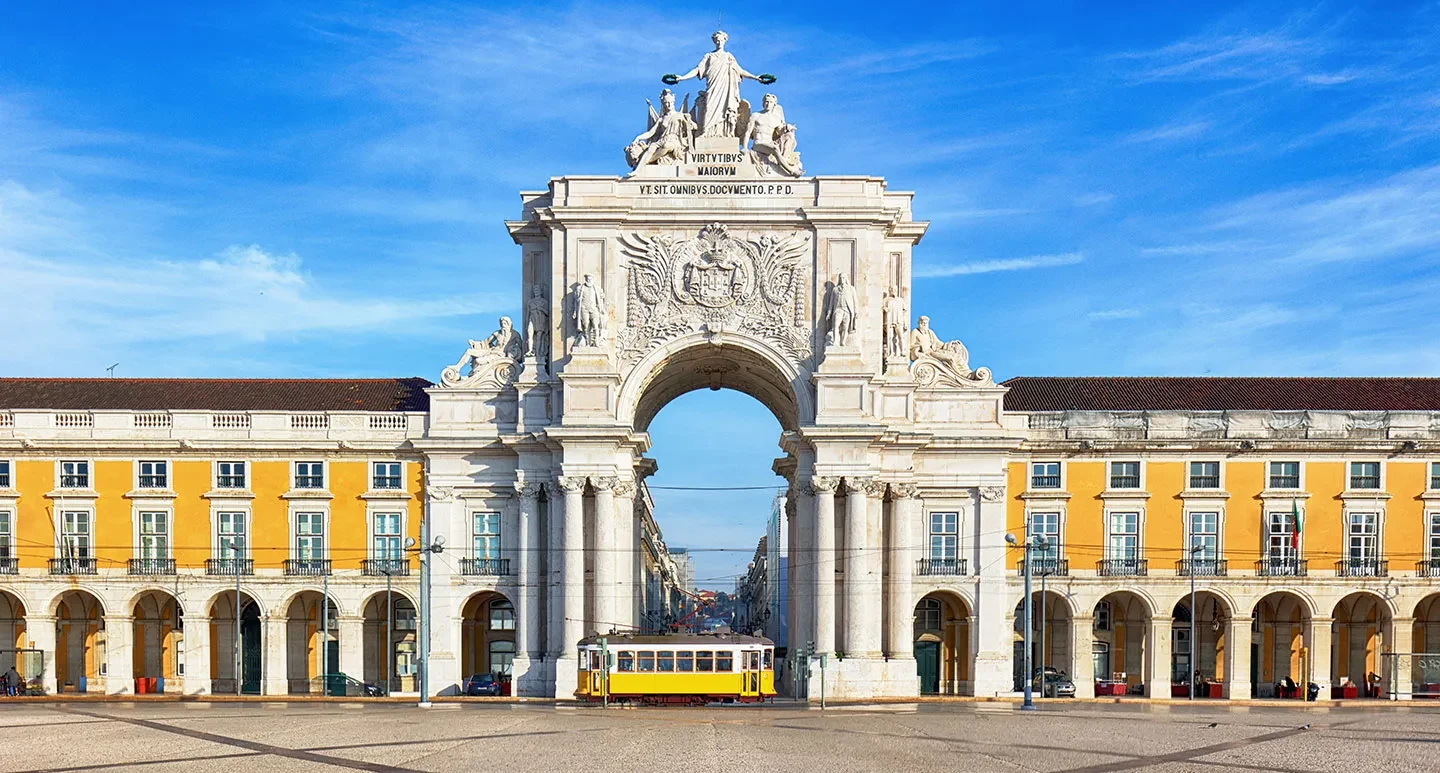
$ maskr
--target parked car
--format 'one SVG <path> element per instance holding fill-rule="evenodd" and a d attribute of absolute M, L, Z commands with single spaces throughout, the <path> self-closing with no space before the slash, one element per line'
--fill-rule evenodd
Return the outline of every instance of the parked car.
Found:
<path fill-rule="evenodd" d="M 311 693 L 335 697 L 382 697 L 386 695 L 385 689 L 381 686 L 360 681 L 343 673 L 335 673 L 314 677 L 311 681 Z"/>
<path fill-rule="evenodd" d="M 1052 667 L 1047 666 L 1044 670 L 1042 681 L 1042 674 L 1037 671 L 1032 684 L 1032 689 L 1040 692 L 1042 697 L 1055 698 L 1075 698 L 1075 687 L 1073 681 L 1064 673 Z"/>
<path fill-rule="evenodd" d="M 500 681 L 494 674 L 486 673 L 473 675 L 465 679 L 463 685 L 463 694 L 469 696 L 497 696 L 501 695 L 502 686 Z"/>

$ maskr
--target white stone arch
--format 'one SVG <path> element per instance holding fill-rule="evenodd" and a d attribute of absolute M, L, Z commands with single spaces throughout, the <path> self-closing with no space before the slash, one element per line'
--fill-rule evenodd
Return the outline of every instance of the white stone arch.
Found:
<path fill-rule="evenodd" d="M 383 598 L 387 592 L 385 589 L 381 588 L 365 595 L 359 602 L 356 607 L 359 615 L 363 617 L 365 611 L 372 602 L 379 598 Z M 409 601 L 418 611 L 419 607 L 419 603 L 416 597 L 406 590 L 398 587 L 394 587 L 389 592 L 397 599 L 403 599 Z"/>
<path fill-rule="evenodd" d="M 1157 610 L 1163 609 L 1164 619 L 1169 619 L 1173 605 L 1163 608 L 1159 606 L 1155 598 L 1149 591 L 1134 585 L 1125 584 L 1110 588 L 1099 589 L 1093 603 L 1090 607 L 1090 612 L 1093 616 L 1095 606 L 1105 600 L 1119 593 L 1127 593 L 1139 600 L 1144 608 L 1147 620 L 1154 620 L 1158 614 Z"/>
<path fill-rule="evenodd" d="M 629 370 L 622 383 L 617 403 L 617 420 L 642 432 L 658 412 L 676 397 L 703 388 L 730 388 L 755 398 L 772 411 L 784 430 L 791 431 L 814 421 L 815 409 L 806 371 L 767 342 L 744 333 L 732 332 L 713 333 L 693 332 L 673 339 L 646 354 Z"/>
<path fill-rule="evenodd" d="M 236 590 L 233 586 L 216 591 L 206 598 L 201 609 L 201 614 L 206 618 L 210 618 L 215 605 L 221 598 L 234 594 Z M 247 598 L 256 605 L 258 614 L 262 619 L 268 615 L 269 611 L 267 605 L 261 596 L 252 589 L 248 589 L 242 586 L 239 591 L 242 598 Z"/>
<path fill-rule="evenodd" d="M 1077 605 L 1076 596 L 1072 593 L 1058 587 L 1050 587 L 1045 589 L 1047 596 L 1052 599 L 1058 599 L 1063 602 L 1063 610 L 1067 619 L 1073 620 L 1076 615 Z M 1023 605 L 1025 598 L 1023 587 L 1017 589 L 1012 599 L 1013 603 L 1009 608 L 1008 613 L 1012 614 Z M 1042 589 L 1036 584 L 1032 589 L 1032 597 L 1036 599 L 1034 609 L 1034 614 L 1039 615 L 1039 605 L 1038 601 Z M 1089 611 L 1093 614 L 1094 604 L 1090 604 Z M 1100 598 L 1096 597 L 1095 603 L 1099 602 Z"/>
<path fill-rule="evenodd" d="M 1389 598 L 1375 589 L 1358 587 L 1339 590 L 1332 601 L 1325 610 L 1326 616 L 1335 619 L 1337 611 L 1342 603 L 1354 596 L 1364 596 L 1369 598 L 1392 620 L 1400 615 L 1399 608 L 1394 598 Z"/>
<path fill-rule="evenodd" d="M 917 589 L 912 589 L 912 597 L 910 601 L 910 608 L 912 612 L 926 597 L 938 594 L 948 594 L 960 602 L 970 617 L 976 616 L 976 602 L 973 594 L 967 589 L 953 586 L 937 585 L 922 586 Z"/>
<path fill-rule="evenodd" d="M 137 604 L 147 595 L 153 593 L 160 594 L 174 601 L 180 611 L 182 618 L 186 613 L 186 606 L 174 589 L 152 584 L 142 586 L 131 593 L 119 606 L 125 614 L 133 618 Z"/>
<path fill-rule="evenodd" d="M 312 586 L 299 588 L 292 591 L 284 597 L 281 603 L 273 608 L 279 613 L 288 616 L 290 608 L 298 597 L 306 593 L 313 593 L 325 597 L 325 593 L 322 588 Z M 328 595 L 337 620 L 350 614 L 338 600 L 333 591 Z"/>
<path fill-rule="evenodd" d="M 1303 619 L 1313 619 L 1320 606 L 1313 595 L 1305 590 L 1295 586 L 1287 585 L 1279 587 L 1269 588 L 1251 595 L 1248 599 L 1248 606 L 1244 609 L 1247 616 L 1253 614 L 1258 605 L 1267 598 L 1281 594 L 1288 594 L 1299 601 Z"/>
<path fill-rule="evenodd" d="M 71 585 L 53 594 L 46 606 L 48 616 L 58 617 L 59 608 L 61 601 L 66 595 L 77 591 L 86 593 L 95 599 L 99 607 L 100 618 L 102 618 L 108 614 L 109 605 L 107 605 L 105 596 L 101 591 L 90 585 L 81 583 Z"/>
<path fill-rule="evenodd" d="M 1203 587 L 1196 587 L 1197 598 L 1208 594 L 1219 599 L 1226 605 L 1225 614 L 1232 619 L 1235 615 L 1238 608 L 1236 598 L 1227 590 L 1214 585 Z M 1174 595 L 1167 606 L 1157 608 L 1168 610 L 1171 615 L 1175 607 L 1183 603 L 1188 606 L 1190 598 L 1190 593 L 1187 587 L 1183 592 Z M 1254 604 L 1251 604 L 1249 609 L 1253 610 Z M 1259 603 L 1257 598 L 1254 603 Z"/>

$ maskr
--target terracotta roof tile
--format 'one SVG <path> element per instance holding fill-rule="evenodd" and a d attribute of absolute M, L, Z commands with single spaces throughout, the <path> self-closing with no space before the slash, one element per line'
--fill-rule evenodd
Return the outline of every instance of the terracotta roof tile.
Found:
<path fill-rule="evenodd" d="M 1440 378 L 1215 377 L 1015 377 L 1002 383 L 1011 390 L 1005 397 L 1005 409 L 1016 411 L 1115 410 L 1194 410 L 1198 411 L 1259 410 L 1440 411 Z"/>
<path fill-rule="evenodd" d="M 428 396 L 423 390 L 432 383 L 414 377 L 397 379 L 165 379 L 131 378 L 0 378 L 0 409 L 98 410 L 327 411 L 428 411 Z"/>

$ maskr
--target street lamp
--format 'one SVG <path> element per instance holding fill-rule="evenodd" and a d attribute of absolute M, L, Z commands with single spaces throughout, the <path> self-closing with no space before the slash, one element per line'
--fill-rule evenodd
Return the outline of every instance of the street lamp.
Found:
<path fill-rule="evenodd" d="M 1034 711 L 1031 668 L 1032 662 L 1031 642 L 1032 638 L 1032 578 L 1033 562 L 1030 557 L 1030 551 L 1037 548 L 1043 549 L 1049 546 L 1045 538 L 1039 535 L 1028 536 L 1023 543 L 1012 534 L 1006 533 L 1005 538 L 1006 542 L 1025 551 L 1024 558 L 1024 588 L 1023 619 L 1024 637 L 1023 670 L 1023 702 L 1021 710 Z"/>
<path fill-rule="evenodd" d="M 431 575 L 429 554 L 442 553 L 445 540 L 444 535 L 437 535 L 431 540 L 429 536 L 429 518 L 421 523 L 422 540 L 428 540 L 427 544 L 418 547 L 415 538 L 407 538 L 405 542 L 406 549 L 412 549 L 421 554 L 420 623 L 418 654 L 420 698 L 418 705 L 422 708 L 430 708 L 428 685 L 429 671 L 428 667 L 430 643 L 430 593 Z"/>
<path fill-rule="evenodd" d="M 1196 606 L 1196 554 L 1203 550 L 1203 545 L 1195 545 L 1190 548 L 1190 609 L 1189 666 L 1191 673 L 1185 675 L 1189 684 L 1189 700 L 1195 700 L 1195 674 L 1198 670 L 1196 658 L 1196 640 L 1199 628 L 1198 621 L 1198 610 Z"/>

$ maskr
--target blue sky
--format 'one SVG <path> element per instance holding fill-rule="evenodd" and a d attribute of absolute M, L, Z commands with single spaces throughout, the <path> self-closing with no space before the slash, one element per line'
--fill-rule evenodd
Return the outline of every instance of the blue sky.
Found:
<path fill-rule="evenodd" d="M 747 70 L 772 73 L 810 173 L 885 175 L 894 188 L 916 190 L 915 215 L 933 224 L 915 254 L 915 307 L 997 374 L 1440 375 L 1440 265 L 1440 4 L 1223 3 L 888 4 L 797 1 L 724 14 L 731 47 Z M 707 48 L 716 13 L 698 6 L 496 4 L 260 3 L 7 4 L 0 11 L 0 196 L 0 374 L 99 375 L 116 360 L 122 376 L 437 376 L 470 337 L 519 309 L 517 254 L 500 221 L 518 214 L 518 194 L 560 174 L 624 173 L 622 145 L 639 130 L 661 73 L 686 71 Z M 768 485 L 778 426 L 754 400 L 705 392 L 672 403 L 652 426 L 662 485 Z M 764 522 L 768 493 L 694 496 L 657 493 L 670 542 L 740 550 L 699 556 L 699 577 L 721 577 L 742 569 Z M 703 463 L 716 450 L 727 454 L 724 467 Z M 715 428 L 697 445 L 695 426 Z"/>

